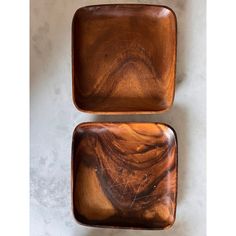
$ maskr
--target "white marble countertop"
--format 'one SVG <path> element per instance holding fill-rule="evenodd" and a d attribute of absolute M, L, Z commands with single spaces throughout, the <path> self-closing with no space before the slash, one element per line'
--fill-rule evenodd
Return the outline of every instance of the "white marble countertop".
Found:
<path fill-rule="evenodd" d="M 204 236 L 206 228 L 206 212 L 205 208 L 206 194 L 206 176 L 205 113 L 206 109 L 205 74 L 205 0 L 151 1 L 105 1 L 31 0 L 31 171 L 31 236 L 91 236 L 128 235 L 136 236 L 140 235 L 191 236 Z M 72 102 L 71 75 L 71 22 L 74 12 L 81 6 L 106 3 L 126 3 L 124 2 L 159 4 L 170 6 L 177 13 L 178 27 L 178 48 L 177 81 L 174 105 L 171 110 L 161 115 L 103 116 L 85 114 L 77 111 Z M 74 221 L 71 210 L 70 185 L 70 169 L 71 141 L 73 129 L 77 124 L 86 121 L 140 121 L 165 122 L 174 127 L 177 132 L 179 145 L 179 172 L 177 218 L 173 227 L 164 231 L 140 231 L 112 229 L 100 229 L 81 226 Z"/>

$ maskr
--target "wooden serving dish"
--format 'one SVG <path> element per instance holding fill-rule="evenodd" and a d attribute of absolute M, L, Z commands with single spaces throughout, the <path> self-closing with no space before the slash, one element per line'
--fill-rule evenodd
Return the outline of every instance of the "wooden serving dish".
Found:
<path fill-rule="evenodd" d="M 74 103 L 78 109 L 86 112 L 101 113 L 158 113 L 167 110 L 173 104 L 175 85 L 176 57 L 176 17 L 173 11 L 165 6 L 122 4 L 120 5 L 109 5 L 89 6 L 78 9 L 73 18 L 72 31 L 72 56 L 73 78 L 73 97 Z"/>
<path fill-rule="evenodd" d="M 167 125 L 154 123 L 83 123 L 76 127 L 73 135 L 72 154 L 72 194 L 73 210 L 75 218 L 79 223 L 91 226 L 112 227 L 143 229 L 163 229 L 169 227 L 174 223 L 176 211 L 177 185 L 177 141 L 175 131 Z"/>

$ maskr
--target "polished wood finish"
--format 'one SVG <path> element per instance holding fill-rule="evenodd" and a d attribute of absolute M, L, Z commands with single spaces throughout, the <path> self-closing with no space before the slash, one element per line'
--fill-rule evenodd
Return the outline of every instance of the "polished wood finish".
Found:
<path fill-rule="evenodd" d="M 173 102 L 175 86 L 176 54 L 176 18 L 174 12 L 170 9 L 163 6 L 145 5 L 136 5 L 122 4 L 120 5 L 110 5 L 90 6 L 78 9 L 74 16 L 72 30 L 72 55 L 73 77 L 73 97 L 74 103 L 79 110 L 97 113 L 158 113 L 169 109 Z"/>
<path fill-rule="evenodd" d="M 154 123 L 83 123 L 76 127 L 73 137 L 72 154 L 72 188 L 73 210 L 76 220 L 82 224 L 93 226 L 146 229 L 163 229 L 171 226 L 174 222 L 176 209 L 177 187 L 177 143 L 175 131 L 167 125 Z"/>

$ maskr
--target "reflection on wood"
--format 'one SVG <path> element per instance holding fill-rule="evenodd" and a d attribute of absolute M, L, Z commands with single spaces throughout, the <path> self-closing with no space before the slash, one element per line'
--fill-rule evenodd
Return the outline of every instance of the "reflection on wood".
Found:
<path fill-rule="evenodd" d="M 162 112 L 169 108 L 172 104 L 174 96 L 175 80 L 176 50 L 176 19 L 174 13 L 169 9 L 165 7 L 145 5 L 108 5 L 104 6 L 92 6 L 79 9 L 74 16 L 72 37 L 73 69 L 73 94 L 75 105 L 79 108 L 85 111 L 98 112 L 128 113 L 149 112 Z"/>
<path fill-rule="evenodd" d="M 142 228 L 155 228 L 160 229 L 165 228 L 173 224 L 175 217 L 177 182 L 177 143 L 175 134 L 172 128 L 162 124 L 146 123 L 86 123 L 78 126 L 75 130 L 73 138 L 72 160 L 73 166 L 73 197 L 74 215 L 79 222 L 90 225 Z"/>

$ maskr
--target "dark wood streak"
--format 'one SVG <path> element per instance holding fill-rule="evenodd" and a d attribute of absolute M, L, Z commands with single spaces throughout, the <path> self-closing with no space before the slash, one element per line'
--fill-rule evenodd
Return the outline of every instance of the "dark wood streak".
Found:
<path fill-rule="evenodd" d="M 75 13 L 72 26 L 72 56 L 73 78 L 73 96 L 74 102 L 78 109 L 89 112 L 106 113 L 157 113 L 167 110 L 172 105 L 174 97 L 176 57 L 176 38 L 177 26 L 175 14 L 169 8 L 162 6 L 132 4 L 118 5 L 114 4 L 112 5 L 92 6 L 81 8 Z"/>
<path fill-rule="evenodd" d="M 74 131 L 72 151 L 73 175 L 73 197 L 74 215 L 79 222 L 90 225 L 143 228 L 165 228 L 173 224 L 175 218 L 176 204 L 177 178 L 177 143 L 175 133 L 172 129 L 163 124 L 145 123 L 86 123 L 78 126 Z"/>
<path fill-rule="evenodd" d="M 169 151 L 168 148 L 164 149 L 161 155 L 157 156 L 158 157 L 154 156 L 152 159 L 145 161 L 137 163 L 134 161 L 127 159 L 124 155 L 126 154 L 124 153 L 120 153 L 120 151 L 113 146 L 113 148 L 110 147 L 105 145 L 106 144 L 102 144 L 103 148 L 103 149 L 106 153 L 116 164 L 127 165 L 126 168 L 141 170 L 149 167 L 153 165 L 154 164 L 156 164 L 165 158 Z M 142 153 L 138 152 L 135 154 L 138 154 L 145 153 L 144 151 Z M 126 153 L 129 154 L 134 154 L 136 153 Z M 147 164 L 147 165 L 144 164 L 148 163 Z M 139 165 L 142 164 L 142 166 Z M 155 148 L 154 146 L 153 148 Z"/>

